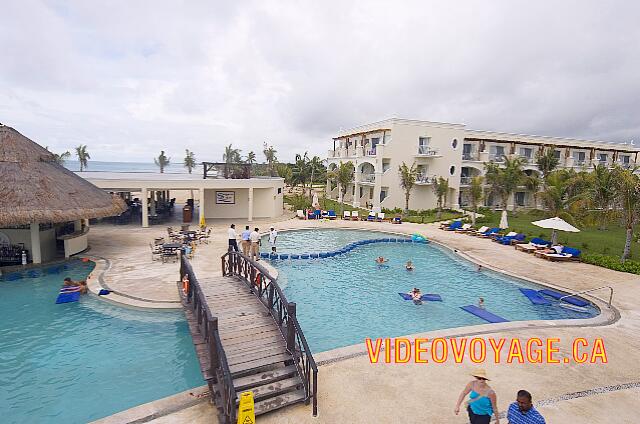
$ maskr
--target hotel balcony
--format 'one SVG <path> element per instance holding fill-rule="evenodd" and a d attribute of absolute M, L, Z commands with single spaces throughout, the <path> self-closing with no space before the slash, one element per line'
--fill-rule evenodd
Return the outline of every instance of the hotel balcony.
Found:
<path fill-rule="evenodd" d="M 429 185 L 434 184 L 437 178 L 436 176 L 430 176 L 422 174 L 418 174 L 416 177 L 416 181 L 415 184 L 420 185 Z"/>
<path fill-rule="evenodd" d="M 465 161 L 480 161 L 480 156 L 479 152 L 464 152 L 462 155 L 462 160 Z"/>
<path fill-rule="evenodd" d="M 363 184 L 375 184 L 375 174 L 373 173 L 362 173 L 360 177 L 360 183 Z"/>
<path fill-rule="evenodd" d="M 473 177 L 469 176 L 461 176 L 460 179 L 460 184 L 461 186 L 466 185 L 470 185 Z"/>
<path fill-rule="evenodd" d="M 438 151 L 427 146 L 419 146 L 418 150 L 415 155 L 415 156 L 422 157 L 440 157 L 443 156 L 439 154 Z"/>

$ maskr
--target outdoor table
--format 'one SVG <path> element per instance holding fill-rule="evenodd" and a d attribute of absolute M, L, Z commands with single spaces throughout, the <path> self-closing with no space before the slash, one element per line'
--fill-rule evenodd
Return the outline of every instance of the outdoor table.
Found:
<path fill-rule="evenodd" d="M 164 250 L 176 250 L 181 248 L 183 244 L 179 243 L 164 243 L 162 246 Z"/>

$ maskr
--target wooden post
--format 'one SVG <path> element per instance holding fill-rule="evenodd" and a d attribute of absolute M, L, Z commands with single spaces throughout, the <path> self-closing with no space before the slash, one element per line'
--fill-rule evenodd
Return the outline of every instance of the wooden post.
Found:
<path fill-rule="evenodd" d="M 210 352 L 211 364 L 210 371 L 211 375 L 216 376 L 217 374 L 216 370 L 219 366 L 219 360 L 216 347 L 214 334 L 218 332 L 218 318 L 214 317 L 211 322 L 209 326 L 209 348 Z"/>
<path fill-rule="evenodd" d="M 293 323 L 293 319 L 296 315 L 296 302 L 291 302 L 293 303 L 288 303 L 287 308 L 287 313 L 288 317 L 287 322 L 287 350 L 292 354 L 295 350 L 295 328 Z"/>

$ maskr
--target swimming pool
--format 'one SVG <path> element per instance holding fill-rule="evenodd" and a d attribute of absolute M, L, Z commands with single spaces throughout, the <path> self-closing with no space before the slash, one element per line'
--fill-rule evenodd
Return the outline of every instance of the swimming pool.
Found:
<path fill-rule="evenodd" d="M 0 279 L 0 405 L 3 423 L 83 423 L 204 384 L 186 322 L 181 311 L 142 311 L 120 307 L 90 296 L 84 296 L 76 303 L 54 304 L 63 278 L 68 276 L 75 280 L 84 279 L 94 266 L 91 262 L 70 261 L 65 267 L 51 267 L 45 272 L 38 270 L 24 272 L 24 278 L 11 281 Z"/>
<path fill-rule="evenodd" d="M 591 318 L 599 313 L 591 304 L 584 313 L 554 305 L 546 306 L 532 304 L 520 291 L 521 287 L 538 289 L 542 287 L 486 270 L 478 272 L 475 265 L 434 244 L 379 243 L 360 246 L 345 254 L 325 259 L 301 260 L 275 260 L 271 262 L 279 271 L 278 280 L 288 300 L 297 303 L 297 315 L 312 350 L 318 352 L 363 342 L 365 338 L 394 337 L 433 330 L 483 324 L 487 322 L 463 310 L 459 306 L 477 305 L 479 297 L 483 297 L 488 311 L 512 321 L 571 319 Z M 385 237 L 389 234 L 369 231 L 326 229 L 282 231 L 278 239 L 278 253 L 318 252 L 336 249 L 357 240 Z M 442 296 L 443 302 L 424 302 L 421 306 L 402 299 L 397 293 L 410 291 L 414 287 L 419 287 L 423 293 L 436 293 Z M 378 267 L 373 260 L 378 256 L 389 258 L 388 267 Z M 408 259 L 413 261 L 416 271 L 406 271 L 404 265 Z"/>

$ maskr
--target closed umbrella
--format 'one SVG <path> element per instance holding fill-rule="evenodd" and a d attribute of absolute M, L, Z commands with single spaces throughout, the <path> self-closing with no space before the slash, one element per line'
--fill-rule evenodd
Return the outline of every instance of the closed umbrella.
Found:
<path fill-rule="evenodd" d="M 531 222 L 533 223 L 531 224 L 541 227 L 541 228 L 552 229 L 552 233 L 551 240 L 552 245 L 556 244 L 557 240 L 557 231 L 574 232 L 580 232 L 580 230 L 574 227 L 562 219 L 557 217 Z"/>
<path fill-rule="evenodd" d="M 500 229 L 505 229 L 509 227 L 508 222 L 507 215 L 507 211 L 503 209 L 499 226 Z"/>
<path fill-rule="evenodd" d="M 312 206 L 317 209 L 318 207 L 319 209 L 319 202 L 317 193 L 314 192 L 312 202 Z"/>

